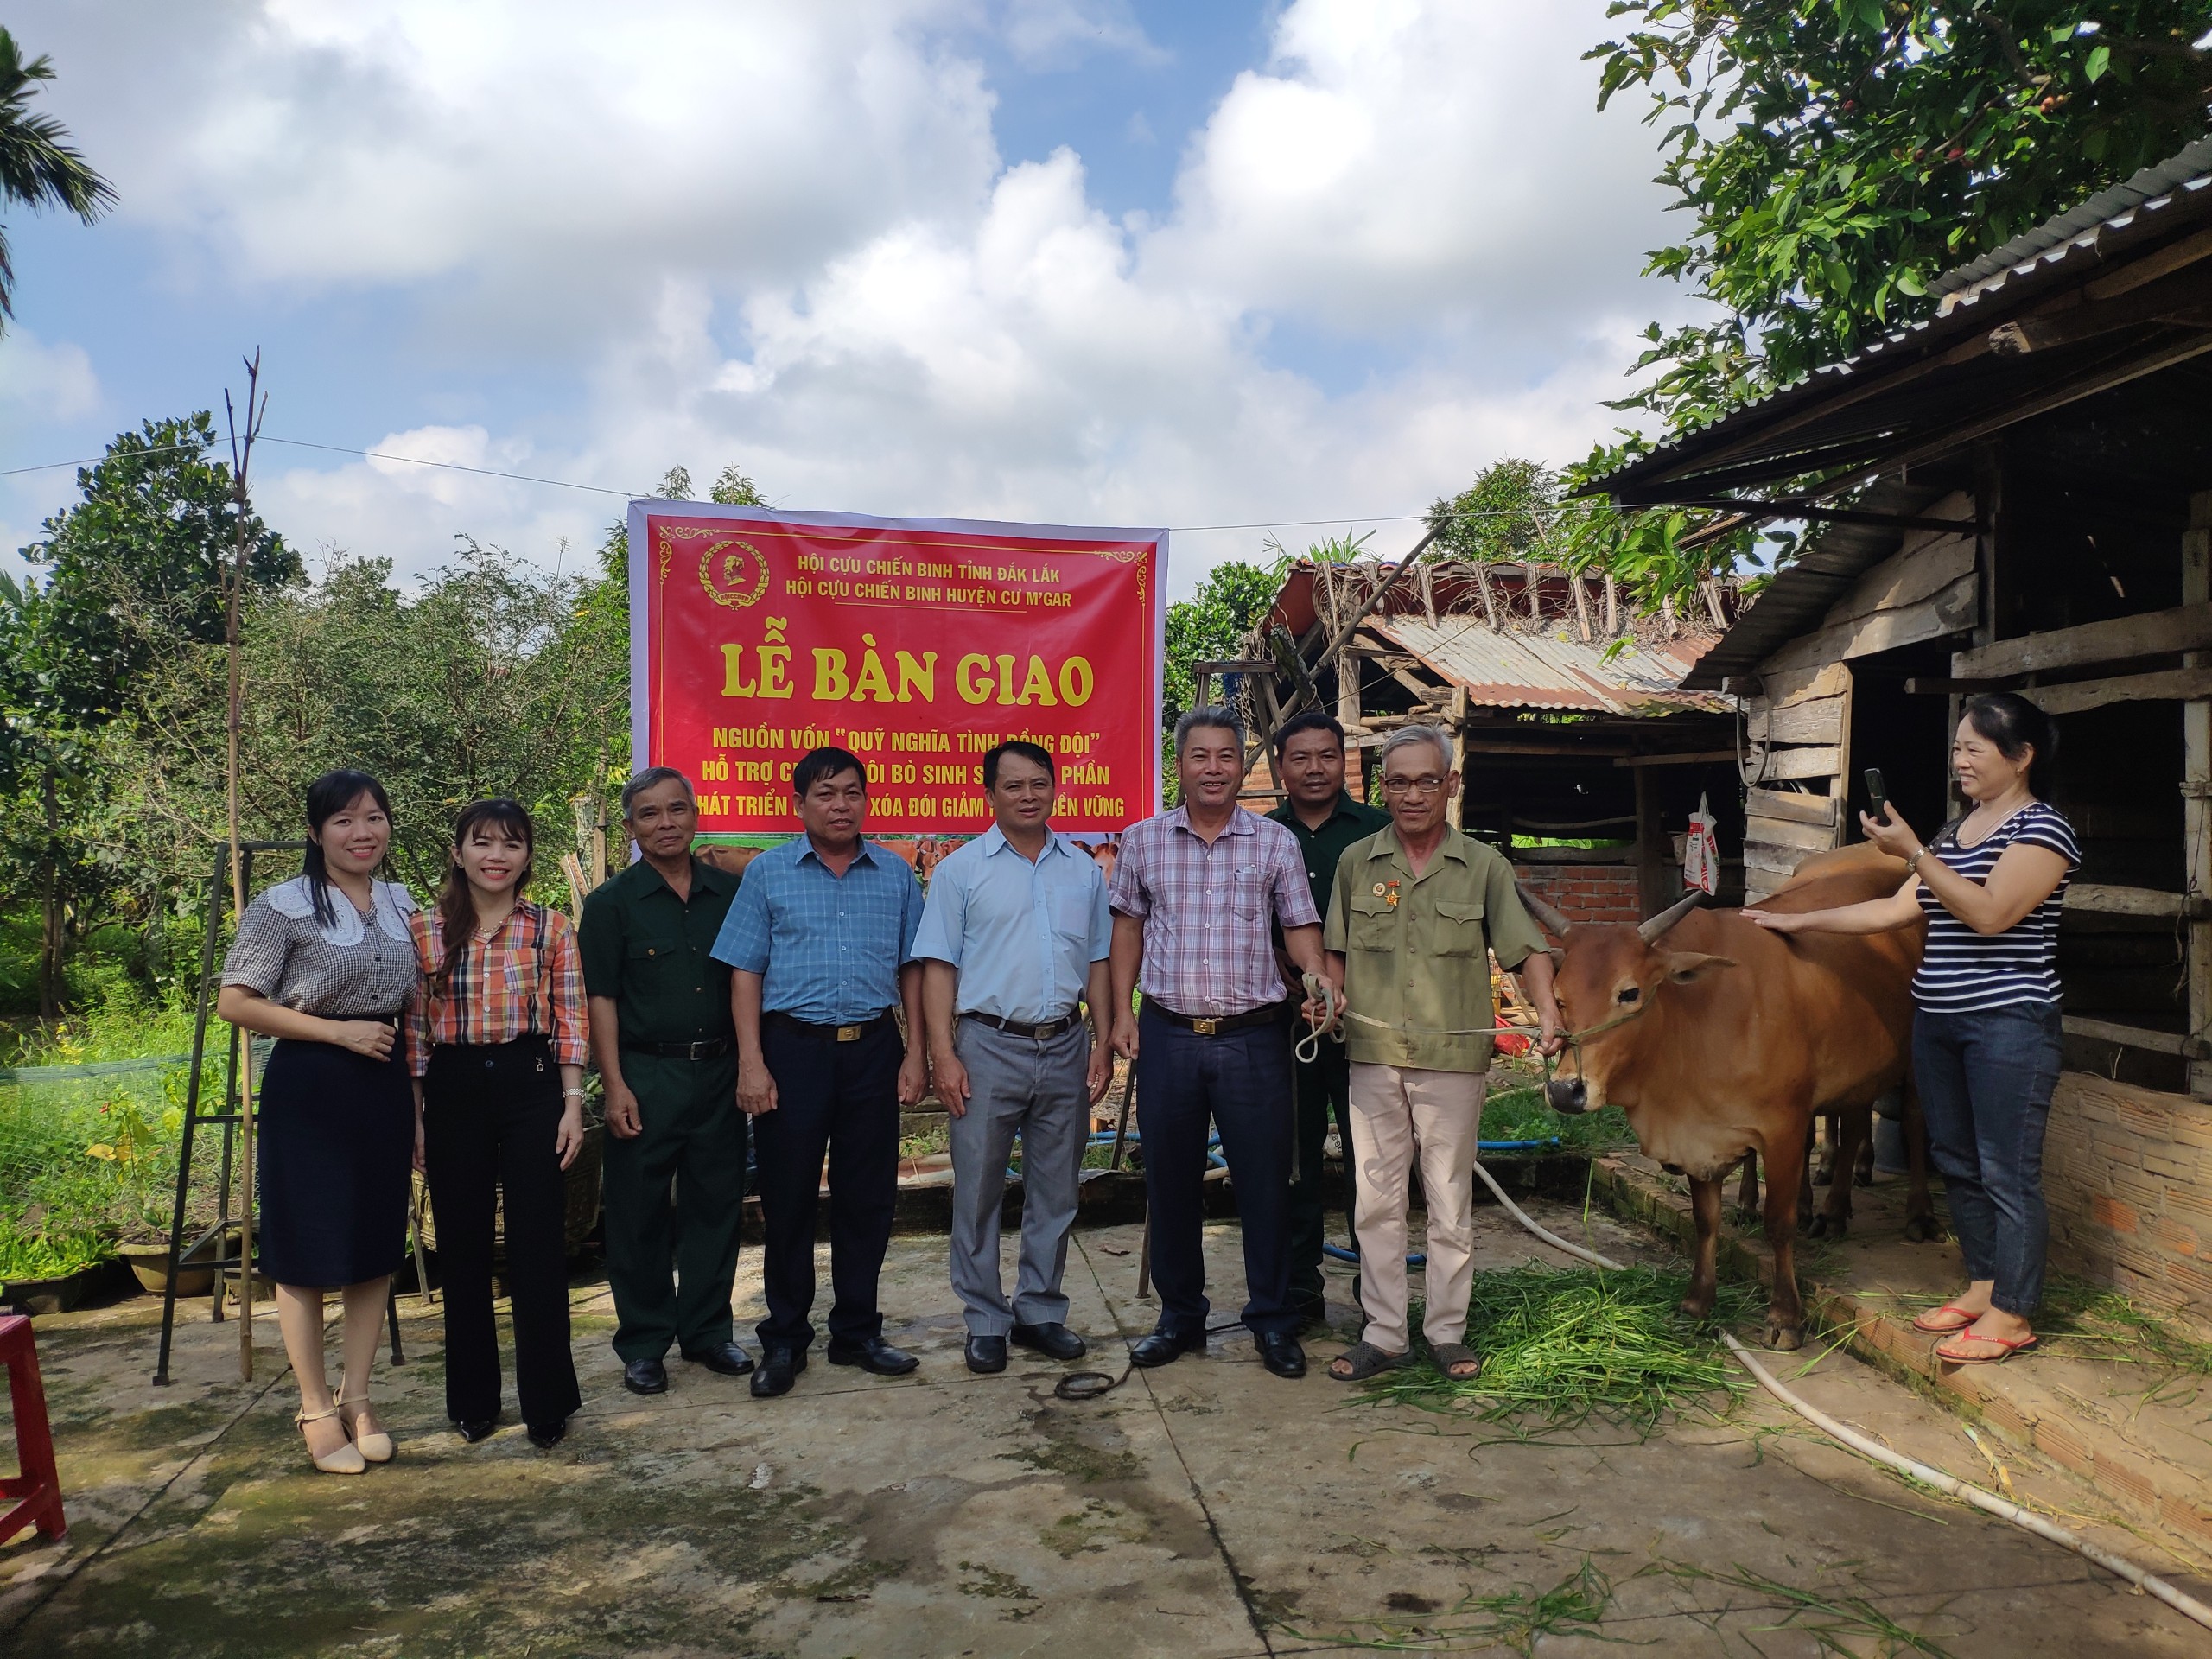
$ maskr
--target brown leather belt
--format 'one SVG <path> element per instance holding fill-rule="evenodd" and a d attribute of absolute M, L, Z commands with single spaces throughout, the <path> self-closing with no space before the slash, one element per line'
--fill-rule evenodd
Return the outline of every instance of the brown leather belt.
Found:
<path fill-rule="evenodd" d="M 1082 1022 L 1082 1010 L 1078 1007 L 1056 1020 L 1041 1023 L 1014 1021 L 979 1012 L 964 1012 L 959 1017 L 1008 1033 L 1041 1041 L 1060 1034 Z"/>
<path fill-rule="evenodd" d="M 887 1010 L 855 1024 L 845 1025 L 817 1024 L 803 1020 L 780 1011 L 768 1011 L 763 1017 L 806 1034 L 842 1044 L 858 1041 L 891 1018 L 890 1011 Z"/>
<path fill-rule="evenodd" d="M 1142 1006 L 1146 1011 L 1154 1014 L 1171 1024 L 1202 1035 L 1224 1034 L 1239 1029 L 1277 1023 L 1284 1017 L 1281 1004 L 1269 1004 L 1236 1014 L 1206 1017 L 1188 1015 L 1147 1000 Z"/>
<path fill-rule="evenodd" d="M 694 1060 L 704 1060 L 721 1058 L 733 1052 L 734 1046 L 731 1039 L 721 1038 L 689 1042 L 660 1042 L 635 1040 L 622 1037 L 618 1045 L 623 1051 L 644 1053 L 659 1058 Z"/>

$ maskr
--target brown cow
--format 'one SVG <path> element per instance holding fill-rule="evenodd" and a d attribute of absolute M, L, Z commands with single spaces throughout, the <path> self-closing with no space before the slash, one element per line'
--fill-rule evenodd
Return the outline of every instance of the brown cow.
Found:
<path fill-rule="evenodd" d="M 1548 906 L 1534 912 L 1566 944 L 1554 986 L 1569 1027 L 1580 1034 L 1547 1091 L 1551 1106 L 1567 1114 L 1622 1106 L 1645 1154 L 1689 1179 L 1698 1243 L 1686 1310 L 1702 1318 L 1713 1306 L 1724 1177 L 1750 1152 L 1762 1156 L 1769 1176 L 1762 1217 L 1776 1264 L 1764 1338 L 1769 1346 L 1794 1350 L 1802 1344 L 1803 1313 L 1793 1268 L 1798 1203 L 1815 1112 L 1840 1110 L 1864 1122 L 1866 1108 L 1905 1077 L 1912 1014 L 1909 984 L 1920 957 L 1921 927 L 1872 935 L 1774 934 L 1731 910 L 1698 910 L 1695 894 L 1638 927 L 1583 925 L 1570 931 Z M 1766 909 L 1795 912 L 1838 906 L 1894 893 L 1904 879 L 1902 863 L 1855 847 L 1822 858 L 1764 903 Z M 1830 1188 L 1830 1224 L 1839 1231 L 1849 1211 L 1848 1181 Z"/>

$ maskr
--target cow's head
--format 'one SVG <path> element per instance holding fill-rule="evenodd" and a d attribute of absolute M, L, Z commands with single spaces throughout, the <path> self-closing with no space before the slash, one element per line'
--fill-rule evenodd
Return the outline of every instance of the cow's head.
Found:
<path fill-rule="evenodd" d="M 1689 983 L 1714 970 L 1735 965 L 1727 957 L 1665 949 L 1662 938 L 1705 897 L 1696 892 L 1637 925 L 1585 924 L 1579 927 L 1523 888 L 1523 904 L 1544 927 L 1564 943 L 1554 985 L 1567 1028 L 1580 1038 L 1566 1051 L 1546 1090 L 1548 1103 L 1560 1113 L 1577 1114 L 1603 1108 L 1617 1062 L 1634 1051 L 1642 1020 L 1669 985 Z"/>

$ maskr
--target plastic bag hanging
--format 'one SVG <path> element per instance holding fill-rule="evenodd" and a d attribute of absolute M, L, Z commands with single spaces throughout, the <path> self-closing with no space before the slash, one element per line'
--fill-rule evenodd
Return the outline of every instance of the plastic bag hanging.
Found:
<path fill-rule="evenodd" d="M 1683 859 L 1682 874 L 1685 890 L 1698 889 L 1711 896 L 1718 891 L 1720 861 L 1714 822 L 1706 794 L 1702 793 L 1696 810 L 1690 818 Z"/>

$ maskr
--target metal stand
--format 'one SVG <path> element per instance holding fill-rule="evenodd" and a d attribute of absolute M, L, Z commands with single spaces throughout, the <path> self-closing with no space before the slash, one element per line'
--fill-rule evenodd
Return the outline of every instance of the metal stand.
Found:
<path fill-rule="evenodd" d="M 208 885 L 190 1071 L 183 1114 L 157 1363 L 152 1382 L 168 1385 L 177 1294 L 182 1264 L 212 1243 L 215 1279 L 211 1295 L 211 1319 L 224 1321 L 224 1294 L 234 1276 L 241 1299 L 252 1295 L 252 1262 L 230 1260 L 231 1187 L 235 1138 L 242 1116 L 239 1095 L 242 1065 L 251 1065 L 251 1050 L 236 1027 L 230 1028 L 221 1109 L 201 1112 L 202 1080 L 208 1030 L 218 991 L 217 954 L 231 885 L 228 846 L 218 848 Z M 198 1135 L 202 1127 L 222 1128 L 218 1220 L 188 1242 L 185 1237 L 186 1211 Z M 302 842 L 251 842 L 241 844 L 241 885 L 250 889 L 255 856 L 263 853 L 299 853 L 305 847 Z M 388 1300 L 392 1363 L 404 1364 L 395 1291 Z"/>

